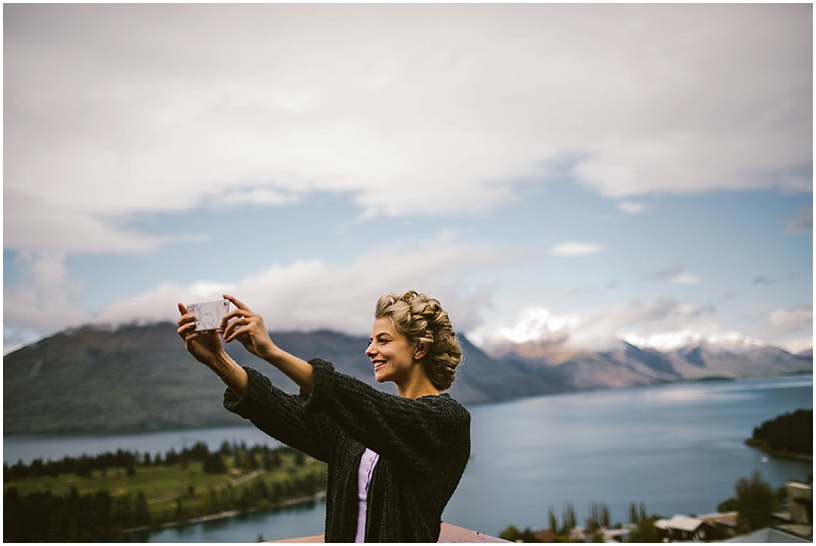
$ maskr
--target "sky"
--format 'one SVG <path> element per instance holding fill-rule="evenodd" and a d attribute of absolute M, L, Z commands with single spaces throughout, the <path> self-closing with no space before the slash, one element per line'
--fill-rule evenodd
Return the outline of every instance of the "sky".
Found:
<path fill-rule="evenodd" d="M 177 302 L 209 301 L 231 293 L 263 315 L 268 330 L 331 329 L 367 337 L 379 295 L 416 289 L 440 300 L 460 333 L 487 350 L 508 342 L 555 341 L 576 349 L 600 350 L 620 340 L 665 350 L 686 342 L 721 340 L 771 344 L 794 352 L 812 347 L 813 14 L 811 4 L 243 4 L 4 4 L 3 354 L 57 332 L 87 324 L 115 325 L 178 319 Z"/>

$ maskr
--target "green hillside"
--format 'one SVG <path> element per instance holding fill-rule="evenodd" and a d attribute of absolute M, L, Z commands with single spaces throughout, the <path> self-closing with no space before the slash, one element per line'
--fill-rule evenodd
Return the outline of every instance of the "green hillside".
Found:
<path fill-rule="evenodd" d="M 232 425 L 244 422 L 241 418 L 225 410 L 222 405 L 224 386 L 214 375 L 185 351 L 172 322 L 144 326 L 126 326 L 113 330 L 88 326 L 55 335 L 7 355 L 4 359 L 4 434 L 63 433 L 103 433 Z M 317 356 L 332 362 L 339 371 L 365 380 L 375 386 L 371 366 L 364 354 L 368 339 L 329 331 L 274 333 L 274 340 L 283 348 L 306 359 Z M 285 391 L 296 392 L 294 384 L 270 365 L 249 354 L 239 344 L 228 346 L 228 352 L 241 364 L 257 367 Z M 465 402 L 482 402 L 495 400 L 488 386 L 462 379 L 452 391 Z M 480 368 L 500 365 L 464 340 L 473 376 L 497 377 L 496 369 L 475 373 Z M 377 387 L 395 393 L 389 384 Z"/>
<path fill-rule="evenodd" d="M 207 369 L 197 363 L 186 353 L 173 325 L 168 323 L 142 327 L 138 326 L 124 327 L 116 331 L 87 327 L 56 335 L 4 357 L 4 434 L 72 432 L 101 432 L 154 429 L 235 423 L 237 418 L 219 407 L 223 386 Z"/>

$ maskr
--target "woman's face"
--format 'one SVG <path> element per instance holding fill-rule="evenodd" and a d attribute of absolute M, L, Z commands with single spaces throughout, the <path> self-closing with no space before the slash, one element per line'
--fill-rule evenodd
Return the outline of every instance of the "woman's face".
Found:
<path fill-rule="evenodd" d="M 396 329 L 390 317 L 381 317 L 374 321 L 370 343 L 365 353 L 371 360 L 374 366 L 375 379 L 379 382 L 392 381 L 399 385 L 407 380 L 421 366 L 417 366 L 415 347 L 401 334 Z"/>

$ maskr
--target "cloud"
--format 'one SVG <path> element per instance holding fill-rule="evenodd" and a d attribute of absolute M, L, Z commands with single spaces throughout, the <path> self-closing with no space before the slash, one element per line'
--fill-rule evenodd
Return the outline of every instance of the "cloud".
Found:
<path fill-rule="evenodd" d="M 717 320 L 713 309 L 694 302 L 667 298 L 631 301 L 617 304 L 592 314 L 585 320 L 582 328 L 571 337 L 571 342 L 580 347 L 604 347 L 614 340 L 626 339 L 634 334 L 646 338 L 656 335 L 685 330 L 690 330 L 705 336 L 724 332 Z"/>
<path fill-rule="evenodd" d="M 617 206 L 618 208 L 623 211 L 630 214 L 635 214 L 643 212 L 648 208 L 645 202 L 641 201 L 629 200 L 618 201 Z"/>
<path fill-rule="evenodd" d="M 770 329 L 768 333 L 771 335 L 778 336 L 793 333 L 799 333 L 804 330 L 812 330 L 813 320 L 813 314 L 812 305 L 798 305 L 790 308 L 775 310 L 769 316 Z"/>
<path fill-rule="evenodd" d="M 25 251 L 18 254 L 14 261 L 14 265 L 21 273 L 19 282 L 10 287 L 4 287 L 4 324 L 12 324 L 16 334 L 34 331 L 39 332 L 50 332 L 67 327 L 80 325 L 90 319 L 89 313 L 80 306 L 78 302 L 84 288 L 81 283 L 71 278 L 66 267 L 64 254 L 57 252 L 39 252 Z M 4 346 L 6 342 L 6 335 L 4 331 Z"/>
<path fill-rule="evenodd" d="M 687 285 L 695 285 L 701 283 L 701 279 L 697 276 L 687 271 L 681 266 L 678 265 L 669 267 L 654 273 L 646 277 L 646 280 L 669 280 L 672 284 Z"/>
<path fill-rule="evenodd" d="M 67 270 L 65 253 L 22 251 L 15 260 L 20 280 L 4 289 L 4 352 L 44 335 L 70 327 L 91 323 L 116 326 L 121 324 L 175 321 L 178 316 L 176 304 L 219 299 L 223 293 L 231 293 L 264 315 L 268 328 L 287 330 L 296 329 L 306 331 L 325 328 L 361 335 L 369 333 L 375 300 L 383 293 L 416 290 L 437 298 L 450 313 L 459 332 L 478 326 L 489 306 L 495 286 L 483 283 L 463 281 L 472 270 L 487 271 L 516 265 L 526 258 L 514 251 L 458 241 L 448 232 L 425 241 L 394 241 L 385 246 L 372 249 L 345 265 L 332 265 L 319 260 L 301 260 L 288 264 L 276 264 L 228 283 L 200 279 L 185 285 L 164 283 L 152 290 L 107 304 L 97 312 L 91 313 L 81 305 L 85 285 L 71 278 Z"/>
<path fill-rule="evenodd" d="M 216 206 L 228 206 L 244 204 L 249 204 L 257 206 L 280 206 L 294 202 L 297 199 L 286 193 L 273 188 L 261 187 L 248 187 L 246 188 L 230 188 L 217 198 L 212 204 Z"/>
<path fill-rule="evenodd" d="M 619 340 L 631 339 L 648 340 L 662 339 L 669 335 L 676 339 L 678 332 L 692 332 L 697 336 L 707 337 L 725 333 L 715 317 L 714 309 L 691 302 L 667 298 L 627 301 L 594 311 L 577 312 L 560 314 L 541 306 L 528 306 L 522 310 L 509 326 L 496 323 L 486 324 L 470 333 L 474 341 L 490 349 L 508 342 L 556 342 L 571 350 L 605 350 L 616 346 Z"/>
<path fill-rule="evenodd" d="M 255 311 L 263 315 L 267 328 L 274 330 L 310 330 L 328 328 L 357 335 L 369 334 L 376 300 L 382 293 L 416 290 L 437 298 L 449 312 L 458 331 L 466 331 L 480 324 L 482 314 L 490 303 L 492 288 L 486 285 L 462 283 L 464 273 L 476 267 L 481 269 L 498 268 L 517 262 L 518 256 L 508 252 L 488 247 L 456 242 L 447 236 L 423 243 L 411 242 L 393 244 L 367 252 L 348 265 L 331 265 L 319 260 L 298 261 L 287 265 L 275 265 L 227 284 L 198 281 L 189 285 L 163 285 L 150 292 L 110 304 L 100 311 L 94 319 L 97 323 L 150 322 L 178 319 L 177 302 L 188 303 L 218 299 L 223 293 L 230 293 L 246 303 Z"/>
<path fill-rule="evenodd" d="M 811 192 L 812 150 L 812 7 L 807 5 L 263 5 L 19 5 L 5 9 L 4 68 L 5 189 L 32 197 L 3 225 L 19 247 L 85 250 L 78 240 L 91 241 L 94 248 L 151 249 L 162 242 L 127 229 L 120 219 L 152 211 L 185 211 L 206 203 L 254 200 L 271 206 L 321 190 L 351 193 L 369 215 L 469 213 L 509 199 L 520 180 L 546 180 L 567 160 L 572 178 L 633 212 L 640 196 L 775 188 Z M 31 229 L 26 217 L 51 221 L 47 229 Z"/>
<path fill-rule="evenodd" d="M 755 335 L 771 343 L 796 353 L 813 347 L 813 312 L 812 303 L 774 310 L 767 315 L 765 322 L 765 326 L 758 329 Z"/>
<path fill-rule="evenodd" d="M 580 318 L 576 313 L 559 316 L 552 313 L 548 310 L 540 307 L 528 307 L 522 311 L 522 319 L 513 326 L 499 329 L 496 335 L 500 338 L 515 343 L 523 343 L 531 341 L 538 341 L 558 339 L 565 335 L 569 335 L 580 324 Z"/>
<path fill-rule="evenodd" d="M 692 285 L 700 284 L 701 282 L 700 278 L 690 273 L 683 271 L 671 278 L 671 282 L 675 284 Z"/>
<path fill-rule="evenodd" d="M 563 256 L 583 256 L 597 253 L 601 250 L 600 246 L 594 243 L 582 242 L 563 242 L 552 247 L 550 251 L 552 255 Z"/>
<path fill-rule="evenodd" d="M 10 188 L 4 188 L 3 208 L 4 248 L 30 252 L 57 253 L 94 253 L 139 254 L 153 251 L 173 239 L 143 234 L 123 227 L 124 218 L 71 209 L 42 196 L 33 195 Z"/>

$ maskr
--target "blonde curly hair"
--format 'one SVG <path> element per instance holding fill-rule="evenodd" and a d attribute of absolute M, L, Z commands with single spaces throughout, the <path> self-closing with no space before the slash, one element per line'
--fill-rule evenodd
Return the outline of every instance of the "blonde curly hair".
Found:
<path fill-rule="evenodd" d="M 400 296 L 391 292 L 381 296 L 376 304 L 375 318 L 391 318 L 398 332 L 404 336 L 411 343 L 421 343 L 427 347 L 427 354 L 422 361 L 425 370 L 434 386 L 441 391 L 448 389 L 456 378 L 456 368 L 462 361 L 462 351 L 447 312 L 443 310 L 438 300 L 429 297 L 411 290 Z"/>

